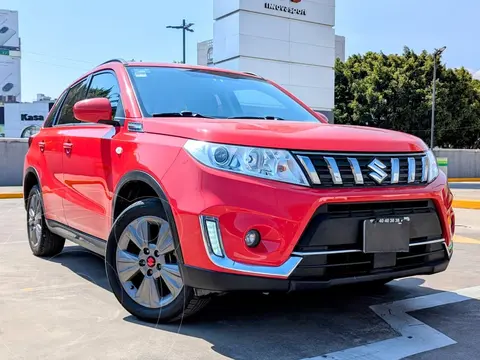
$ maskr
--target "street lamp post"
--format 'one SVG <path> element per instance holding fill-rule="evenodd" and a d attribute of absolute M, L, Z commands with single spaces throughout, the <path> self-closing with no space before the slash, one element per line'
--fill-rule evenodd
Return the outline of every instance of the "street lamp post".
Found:
<path fill-rule="evenodd" d="M 436 95 L 436 81 L 437 61 L 437 57 L 441 55 L 446 48 L 446 46 L 443 46 L 443 47 L 439 49 L 435 49 L 434 56 L 434 67 L 433 76 L 432 97 L 432 109 L 431 128 L 431 132 L 430 147 L 433 151 L 434 143 L 434 135 L 435 117 Z"/>
<path fill-rule="evenodd" d="M 185 19 L 183 19 L 183 21 L 182 25 L 176 26 L 167 26 L 166 28 L 178 29 L 182 29 L 183 33 L 183 64 L 187 63 L 186 62 L 186 31 L 193 32 L 195 31 L 191 28 L 194 24 L 195 23 L 191 23 L 187 24 Z"/>

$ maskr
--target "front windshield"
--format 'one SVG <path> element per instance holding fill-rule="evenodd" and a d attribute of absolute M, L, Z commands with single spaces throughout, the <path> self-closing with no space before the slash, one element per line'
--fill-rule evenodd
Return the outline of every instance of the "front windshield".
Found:
<path fill-rule="evenodd" d="M 171 113 L 189 112 L 207 117 L 218 118 L 273 118 L 287 120 L 310 122 L 320 121 L 283 92 L 266 81 L 246 76 L 205 70 L 159 67 L 127 67 L 145 117 Z"/>

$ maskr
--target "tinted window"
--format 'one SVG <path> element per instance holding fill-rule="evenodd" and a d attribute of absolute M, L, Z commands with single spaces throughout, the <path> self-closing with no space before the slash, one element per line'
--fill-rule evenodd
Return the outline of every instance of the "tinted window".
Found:
<path fill-rule="evenodd" d="M 46 127 L 51 127 L 55 118 L 55 116 L 58 112 L 58 110 L 67 92 L 64 92 L 58 99 L 52 107 L 50 107 L 50 110 L 48 115 L 43 126 Z"/>
<path fill-rule="evenodd" d="M 112 113 L 112 121 L 114 117 L 124 117 L 123 108 L 121 104 L 120 91 L 118 83 L 116 78 L 114 74 L 109 72 L 105 72 L 93 76 L 91 84 L 87 94 L 87 98 L 104 97 L 109 99 L 113 110 Z"/>
<path fill-rule="evenodd" d="M 187 111 L 215 118 L 244 117 L 260 117 L 273 116 L 287 120 L 316 122 L 320 121 L 281 90 L 264 80 L 254 78 L 244 75 L 231 74 L 217 71 L 160 67 L 130 67 L 128 70 L 145 116 L 151 116 L 156 113 L 175 113 Z"/>
<path fill-rule="evenodd" d="M 75 103 L 85 98 L 87 83 L 86 79 L 85 79 L 73 86 L 69 91 L 62 107 L 58 118 L 57 125 L 76 123 L 81 122 L 75 118 L 73 114 L 73 107 Z"/>

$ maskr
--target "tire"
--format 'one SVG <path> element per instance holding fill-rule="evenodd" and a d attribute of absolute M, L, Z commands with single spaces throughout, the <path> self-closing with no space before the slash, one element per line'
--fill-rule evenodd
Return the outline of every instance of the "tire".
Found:
<path fill-rule="evenodd" d="M 209 298 L 200 298 L 195 296 L 193 288 L 184 285 L 179 262 L 170 226 L 160 199 L 156 198 L 150 198 L 136 202 L 123 211 L 115 221 L 107 243 L 105 262 L 107 276 L 114 295 L 124 308 L 131 314 L 141 320 L 153 323 L 162 323 L 173 322 L 191 316 L 199 311 L 209 302 Z"/>
<path fill-rule="evenodd" d="M 35 256 L 42 257 L 51 257 L 57 255 L 62 252 L 65 244 L 65 239 L 51 232 L 47 226 L 44 213 L 43 199 L 39 188 L 36 184 L 30 191 L 27 203 L 27 231 L 30 248 Z"/>

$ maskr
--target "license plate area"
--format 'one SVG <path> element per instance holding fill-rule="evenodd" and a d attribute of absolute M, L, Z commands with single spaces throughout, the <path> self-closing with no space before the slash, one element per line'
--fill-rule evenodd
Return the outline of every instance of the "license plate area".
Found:
<path fill-rule="evenodd" d="M 386 253 L 409 252 L 410 232 L 410 218 L 405 216 L 382 217 L 374 219 L 368 219 L 363 221 L 363 249 L 364 253 Z"/>

